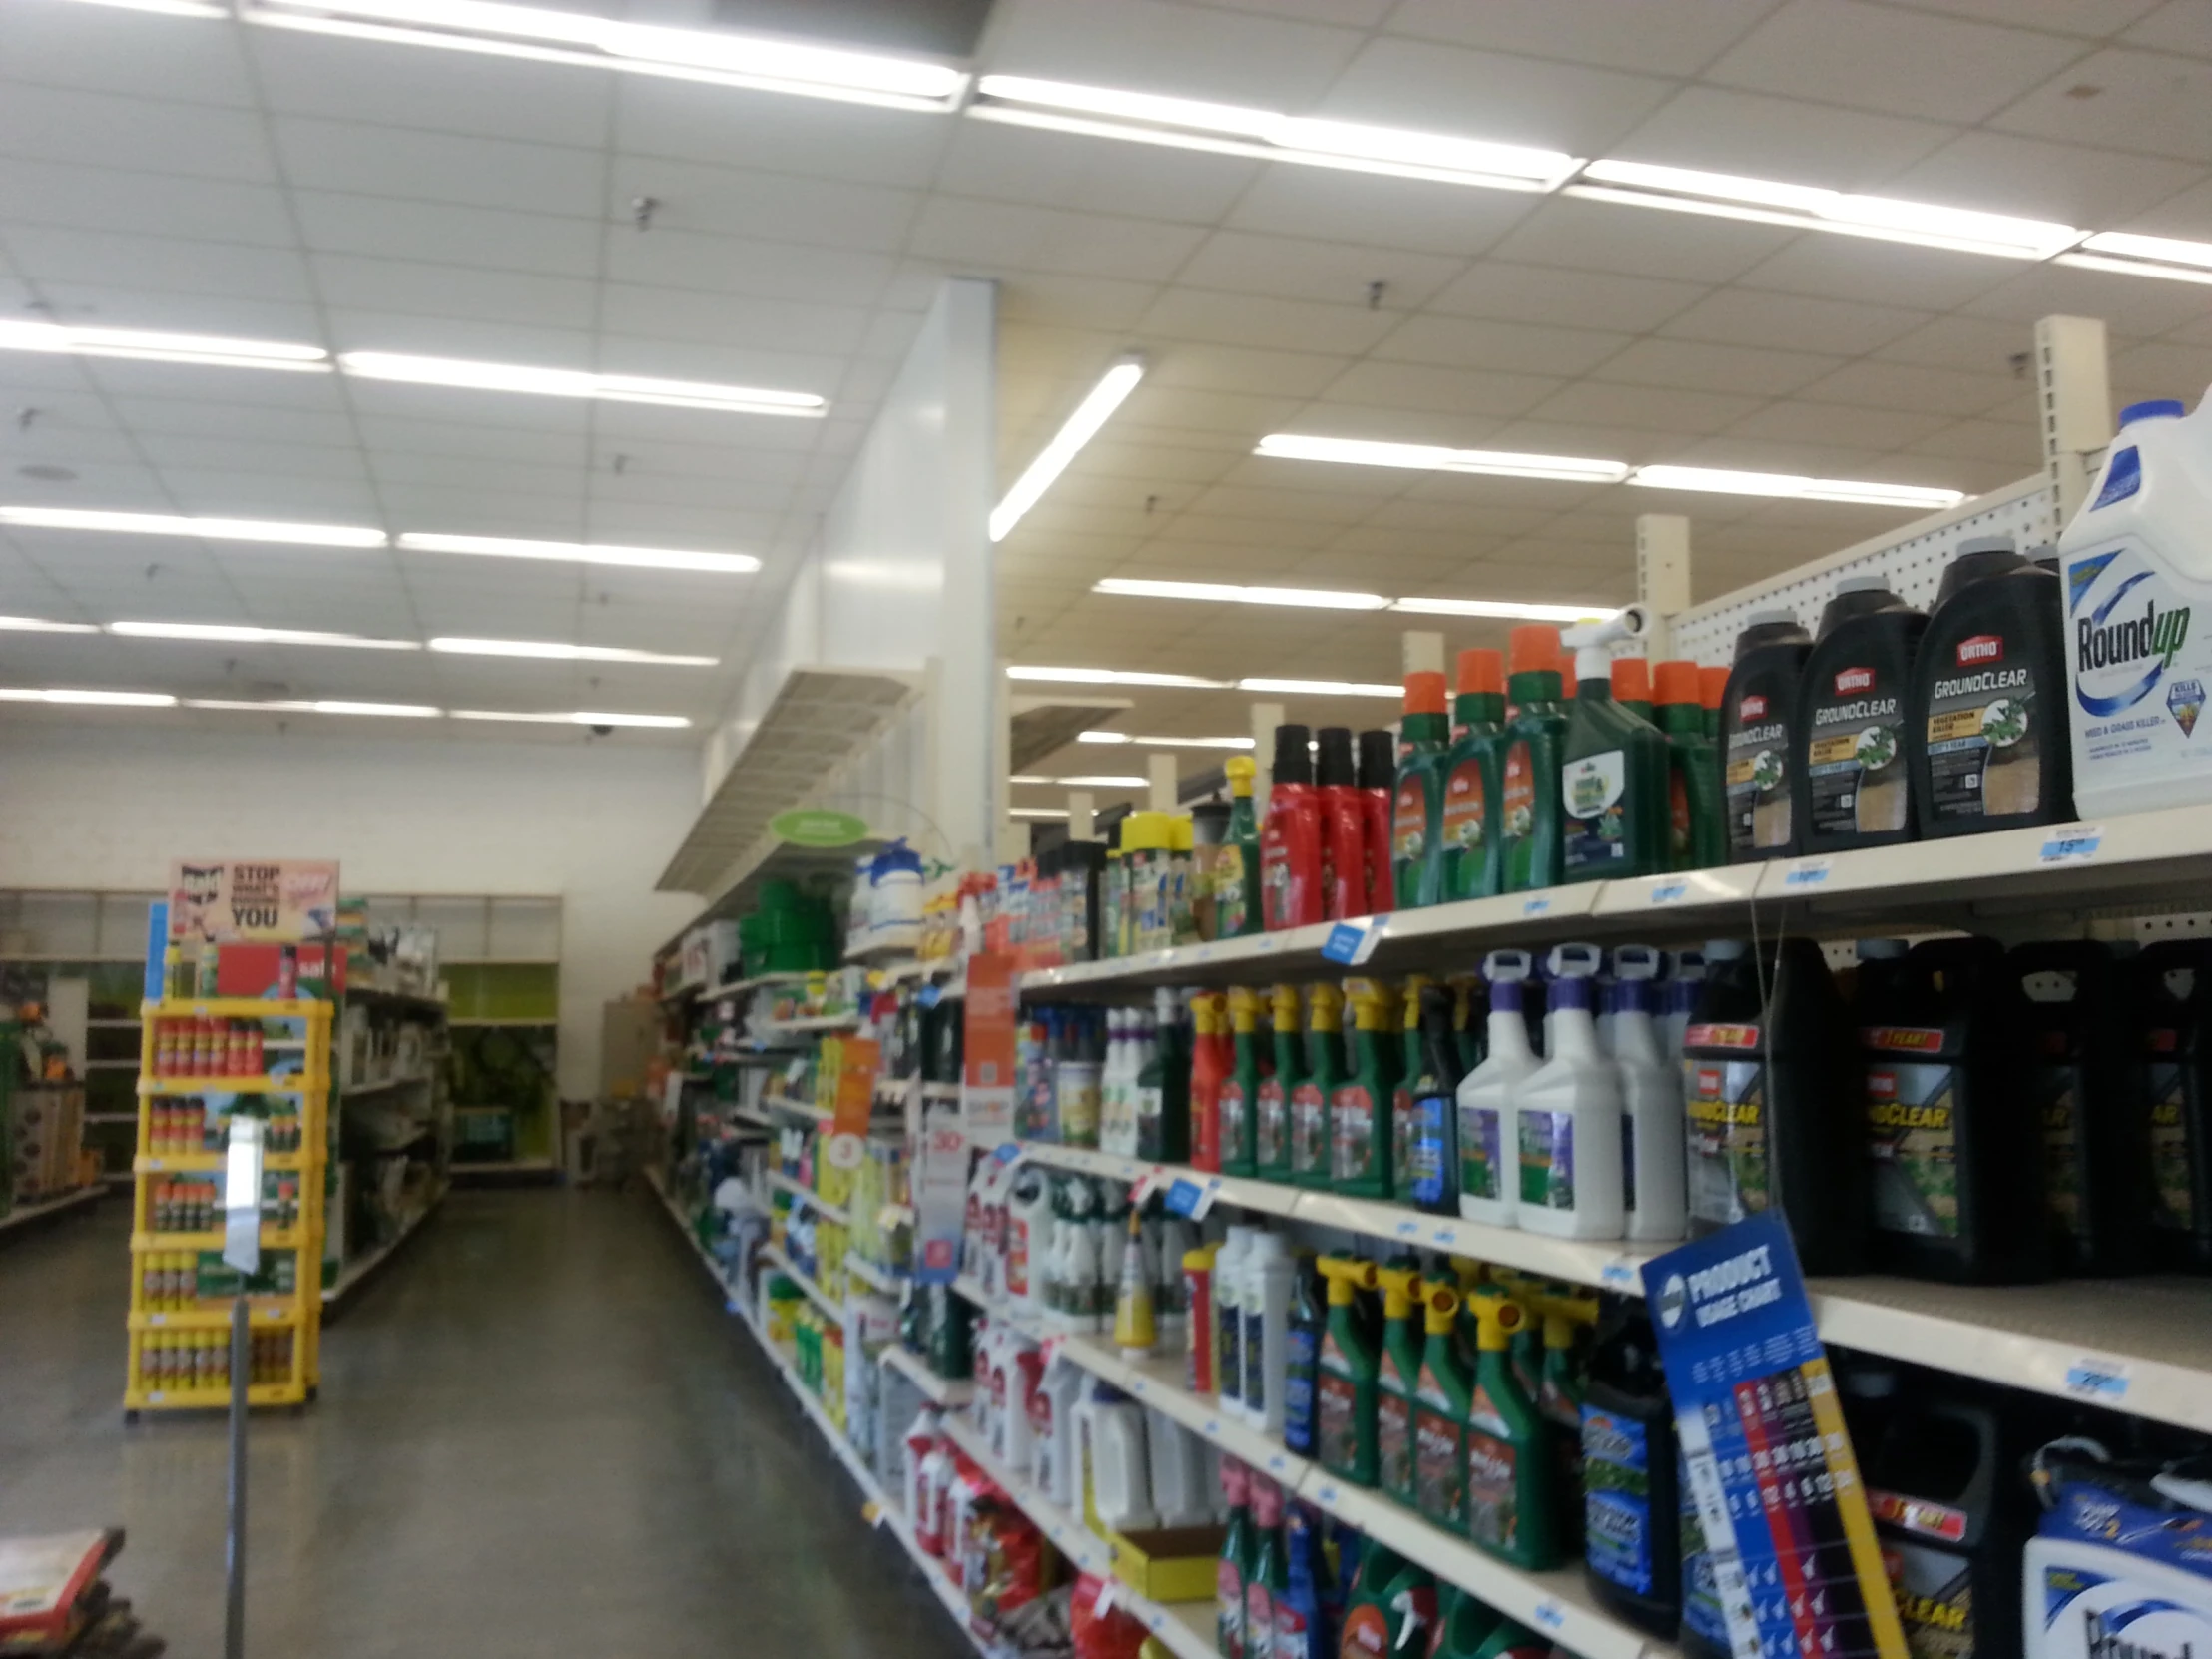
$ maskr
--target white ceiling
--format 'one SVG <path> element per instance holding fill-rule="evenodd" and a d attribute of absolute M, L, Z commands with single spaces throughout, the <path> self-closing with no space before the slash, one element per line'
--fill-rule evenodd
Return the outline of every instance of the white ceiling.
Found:
<path fill-rule="evenodd" d="M 21 529 L 0 533 L 0 611 L 88 621 L 151 617 L 397 635 L 488 635 L 724 655 L 722 671 L 0 634 L 0 683 L 689 715 L 710 723 L 943 275 L 1002 280 L 1001 471 L 1010 480 L 1117 351 L 1142 347 L 1153 370 L 1097 441 L 999 549 L 1002 643 L 1014 661 L 1198 673 L 1392 680 L 1401 620 L 1096 597 L 1087 588 L 1109 573 L 1574 602 L 1626 597 L 1638 511 L 1690 513 L 1699 593 L 1712 594 L 1896 524 L 1898 511 L 1257 460 L 1255 439 L 1282 430 L 1989 489 L 2037 465 L 2032 388 L 2008 363 L 2054 310 L 2108 319 L 2117 395 L 2190 395 L 2212 378 L 2212 288 L 1593 203 L 1334 172 L 720 87 L 40 0 L 0 0 L 0 313 L 772 386 L 829 397 L 821 422 L 614 405 L 309 376 L 2 353 L 0 438 L 0 500 L 752 551 L 770 568 L 741 579 L 396 553 L 256 548 Z M 2212 0 L 1000 0 L 977 67 L 1909 197 L 2109 229 L 2212 239 Z M 1126 731 L 1238 732 L 1242 697 L 1137 691 Z M 1302 707 L 1314 721 L 1385 719 L 1387 703 Z M 1451 644 L 1496 643 L 1503 625 L 1452 624 Z M 1095 747 L 1040 770 L 1101 771 Z"/>

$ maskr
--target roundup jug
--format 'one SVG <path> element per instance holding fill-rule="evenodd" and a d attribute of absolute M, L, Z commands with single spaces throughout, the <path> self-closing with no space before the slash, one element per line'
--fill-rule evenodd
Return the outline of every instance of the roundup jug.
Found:
<path fill-rule="evenodd" d="M 1794 797 L 1794 818 L 1804 852 L 1823 853 L 1908 840 L 1915 834 L 1908 774 L 1906 712 L 1915 657 L 1929 618 L 1890 591 L 1878 575 L 1844 578 L 1826 609 L 1804 670 L 1790 766 Z"/>
<path fill-rule="evenodd" d="M 2212 752 L 2192 739 L 2212 675 L 2212 413 L 2203 402 L 2188 416 L 2179 401 L 2155 401 L 2127 407 L 2093 496 L 2060 537 L 2059 554 L 2064 583 L 2065 657 L 2071 691 L 2069 717 L 2075 798 L 2082 813 L 2099 815 L 2212 800 Z"/>

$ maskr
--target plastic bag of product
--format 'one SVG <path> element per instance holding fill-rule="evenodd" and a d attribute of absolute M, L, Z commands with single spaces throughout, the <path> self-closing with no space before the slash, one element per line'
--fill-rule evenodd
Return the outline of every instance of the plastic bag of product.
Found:
<path fill-rule="evenodd" d="M 1073 1618 L 1073 1642 L 1077 1659 L 1137 1659 L 1146 1634 L 1143 1626 L 1133 1617 L 1111 1602 L 1111 1593 L 1119 1594 L 1118 1582 L 1084 1572 L 1078 1579 L 1072 1600 Z M 1101 1597 L 1108 1597 L 1108 1609 L 1100 1611 Z"/>

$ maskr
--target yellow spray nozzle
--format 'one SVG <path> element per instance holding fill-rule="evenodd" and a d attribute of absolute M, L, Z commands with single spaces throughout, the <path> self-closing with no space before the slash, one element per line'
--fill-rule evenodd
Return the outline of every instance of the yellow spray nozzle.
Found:
<path fill-rule="evenodd" d="M 1253 796 L 1257 770 L 1256 763 L 1250 756 L 1236 755 L 1226 760 L 1223 765 L 1224 774 L 1229 784 L 1233 798 Z"/>
<path fill-rule="evenodd" d="M 1461 1301 L 1457 1293 L 1447 1288 L 1433 1287 L 1428 1290 L 1425 1302 L 1424 1327 L 1426 1334 L 1433 1336 L 1445 1336 L 1451 1333 Z"/>
<path fill-rule="evenodd" d="M 1285 983 L 1272 986 L 1270 996 L 1274 1023 L 1277 1031 L 1296 1031 L 1302 1027 L 1300 989 L 1295 985 Z"/>
<path fill-rule="evenodd" d="M 1418 1268 L 1409 1266 L 1379 1269 L 1377 1276 L 1384 1295 L 1384 1314 L 1386 1319 L 1403 1319 L 1409 1317 L 1415 1304 L 1421 1299 L 1423 1283 Z"/>
<path fill-rule="evenodd" d="M 1343 995 L 1335 986 L 1324 983 L 1312 987 L 1309 1005 L 1308 1030 L 1315 1033 L 1339 1031 L 1342 1024 Z M 1295 1004 L 1296 988 L 1290 988 Z"/>
<path fill-rule="evenodd" d="M 1240 1034 L 1248 1034 L 1256 1031 L 1259 1022 L 1260 998 L 1257 992 L 1245 987 L 1233 987 L 1227 994 L 1227 1012 L 1231 1029 Z"/>
<path fill-rule="evenodd" d="M 1192 999 L 1193 1030 L 1196 1036 L 1211 1036 L 1219 1034 L 1225 1029 L 1226 1011 L 1223 998 L 1217 994 L 1202 994 Z"/>
<path fill-rule="evenodd" d="M 1328 1283 L 1327 1300 L 1330 1307 L 1351 1307 L 1357 1291 L 1376 1289 L 1379 1282 L 1377 1265 L 1373 1262 L 1359 1259 L 1332 1257 L 1321 1257 L 1316 1264 Z"/>
<path fill-rule="evenodd" d="M 1418 1032 L 1420 1025 L 1421 994 L 1435 982 L 1430 976 L 1415 974 L 1407 977 L 1403 984 L 1400 1029 L 1407 1032 Z"/>
<path fill-rule="evenodd" d="M 1221 1246 L 1217 1242 L 1188 1250 L 1183 1254 L 1181 1264 L 1186 1273 L 1211 1272 Z"/>
<path fill-rule="evenodd" d="M 1489 1281 L 1491 1271 L 1486 1264 L 1465 1256 L 1453 1255 L 1446 1258 L 1454 1273 L 1463 1298 Z"/>
<path fill-rule="evenodd" d="M 1521 1304 L 1496 1287 L 1486 1287 L 1469 1299 L 1469 1306 L 1477 1323 L 1477 1349 L 1482 1352 L 1503 1352 L 1509 1349 L 1511 1335 L 1525 1324 L 1526 1316 Z"/>
<path fill-rule="evenodd" d="M 1347 987 L 1357 1029 L 1363 1031 L 1380 1031 L 1390 1029 L 1394 1023 L 1394 991 L 1378 981 L 1350 981 Z"/>
<path fill-rule="evenodd" d="M 1598 1303 L 1594 1294 L 1554 1285 L 1528 1299 L 1542 1316 L 1544 1344 L 1547 1349 L 1567 1349 L 1575 1346 L 1578 1328 L 1594 1326 L 1598 1317 Z"/>

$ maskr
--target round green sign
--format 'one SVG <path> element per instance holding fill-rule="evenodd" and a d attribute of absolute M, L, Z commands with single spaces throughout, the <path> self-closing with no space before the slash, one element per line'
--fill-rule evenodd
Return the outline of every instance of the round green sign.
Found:
<path fill-rule="evenodd" d="M 870 830 L 866 821 L 850 814 L 819 809 L 797 809 L 771 819 L 769 829 L 781 840 L 802 846 L 832 847 L 852 844 L 868 837 Z"/>

